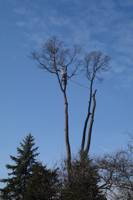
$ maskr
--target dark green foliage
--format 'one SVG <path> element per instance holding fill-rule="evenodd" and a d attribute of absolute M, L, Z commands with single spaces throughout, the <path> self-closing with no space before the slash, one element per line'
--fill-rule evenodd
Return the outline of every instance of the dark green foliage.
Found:
<path fill-rule="evenodd" d="M 59 199 L 59 185 L 60 187 L 57 170 L 52 170 L 48 169 L 36 160 L 37 155 L 39 154 L 37 152 L 38 148 L 34 148 L 35 142 L 34 144 L 34 139 L 30 133 L 23 141 L 24 142 L 20 143 L 20 148 L 17 148 L 17 156 L 10 156 L 11 160 L 15 163 L 14 164 L 6 165 L 7 169 L 11 172 L 8 173 L 8 177 L 7 179 L 3 179 L 1 182 L 5 183 L 5 187 L 1 189 L 1 197 L 5 200 L 55 200 Z"/>
<path fill-rule="evenodd" d="M 35 164 L 32 170 L 32 175 L 28 182 L 27 190 L 25 194 L 25 200 L 47 200 L 58 199 L 58 193 L 59 183 L 58 179 L 57 170 L 53 170 L 53 171 L 48 169 L 40 164 Z"/>
<path fill-rule="evenodd" d="M 107 199 L 105 197 L 98 188 L 99 178 L 97 171 L 95 167 L 89 159 L 85 159 L 81 161 L 79 160 L 74 160 L 72 163 L 71 178 L 68 180 L 67 176 L 64 177 L 64 182 L 62 192 L 62 200 L 103 200 Z"/>
<path fill-rule="evenodd" d="M 24 199 L 24 195 L 27 185 L 27 183 L 30 177 L 32 172 L 32 168 L 36 163 L 36 156 L 38 155 L 37 151 L 38 147 L 34 148 L 34 144 L 35 145 L 33 136 L 30 134 L 22 141 L 24 142 L 20 143 L 20 147 L 18 148 L 17 149 L 17 156 L 10 156 L 11 160 L 15 163 L 6 165 L 6 167 L 10 172 L 8 173 L 8 177 L 7 179 L 3 179 L 1 182 L 5 183 L 5 186 L 2 190 L 1 188 L 2 197 L 7 200 L 7 199 L 12 200 L 19 200 Z"/>
<path fill-rule="evenodd" d="M 106 200 L 105 196 L 103 195 L 98 186 L 100 180 L 98 175 L 97 170 L 92 161 L 87 158 L 77 159 L 73 160 L 71 170 L 69 176 L 68 175 L 67 167 L 64 168 L 62 172 L 63 175 L 59 175 L 57 170 L 51 170 L 42 165 L 41 163 L 37 162 L 36 158 L 38 155 L 37 151 L 38 149 L 35 145 L 33 136 L 30 133 L 23 141 L 17 149 L 17 156 L 10 156 L 10 157 L 14 164 L 9 164 L 6 166 L 9 171 L 7 179 L 4 179 L 0 182 L 5 183 L 5 187 L 1 189 L 1 196 L 3 200 Z"/>

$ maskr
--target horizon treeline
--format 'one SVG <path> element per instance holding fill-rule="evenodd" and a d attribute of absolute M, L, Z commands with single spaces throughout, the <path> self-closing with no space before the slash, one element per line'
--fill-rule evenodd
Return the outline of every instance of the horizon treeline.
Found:
<path fill-rule="evenodd" d="M 35 144 L 35 138 L 29 133 L 22 141 L 17 149 L 17 155 L 15 156 L 11 155 L 10 158 L 13 163 L 5 165 L 8 171 L 7 178 L 2 179 L 1 182 L 5 185 L 0 189 L 2 200 L 54 200 L 105 200 L 109 199 L 116 200 L 118 199 L 123 200 L 133 200 L 133 148 L 132 142 L 127 145 L 127 149 L 119 151 L 115 153 L 111 154 L 107 154 L 99 158 L 86 157 L 81 160 L 79 155 L 75 156 L 72 161 L 71 174 L 68 174 L 66 160 L 62 163 L 58 163 L 58 168 L 49 168 L 38 160 L 39 151 Z"/>

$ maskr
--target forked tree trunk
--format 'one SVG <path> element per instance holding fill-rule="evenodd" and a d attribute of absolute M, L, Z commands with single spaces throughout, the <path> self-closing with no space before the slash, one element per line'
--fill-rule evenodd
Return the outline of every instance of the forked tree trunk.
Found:
<path fill-rule="evenodd" d="M 92 111 L 89 127 L 88 132 L 88 136 L 85 152 L 85 154 L 88 155 L 90 149 L 92 134 L 92 130 L 94 122 L 95 113 L 96 105 L 96 92 L 98 91 L 95 90 L 92 97 L 93 103 Z"/>
<path fill-rule="evenodd" d="M 81 152 L 80 150 L 81 156 L 84 151 L 85 144 L 86 138 L 86 134 L 87 128 L 89 121 L 91 113 L 90 109 L 91 111 L 92 97 L 92 93 L 93 79 L 91 82 L 90 89 L 89 100 L 88 105 L 88 109 L 85 121 L 83 131 L 82 139 L 81 148 Z"/>

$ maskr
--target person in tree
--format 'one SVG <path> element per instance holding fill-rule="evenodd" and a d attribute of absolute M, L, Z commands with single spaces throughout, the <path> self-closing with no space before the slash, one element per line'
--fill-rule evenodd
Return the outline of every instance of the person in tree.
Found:
<path fill-rule="evenodd" d="M 66 87 L 67 83 L 68 75 L 67 76 L 67 71 L 66 67 L 62 67 L 60 70 L 61 77 L 61 81 L 64 87 Z"/>

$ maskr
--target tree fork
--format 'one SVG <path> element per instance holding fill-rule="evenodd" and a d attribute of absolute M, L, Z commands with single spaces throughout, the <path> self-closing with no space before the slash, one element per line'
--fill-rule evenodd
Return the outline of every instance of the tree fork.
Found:
<path fill-rule="evenodd" d="M 81 148 L 81 152 L 79 153 L 83 154 L 84 150 L 85 143 L 86 139 L 86 134 L 87 128 L 91 113 L 90 111 L 91 109 L 92 100 L 92 96 L 93 88 L 92 90 L 93 85 L 94 77 L 91 81 L 90 90 L 89 98 L 88 109 L 87 114 L 84 125 L 82 139 Z"/>

